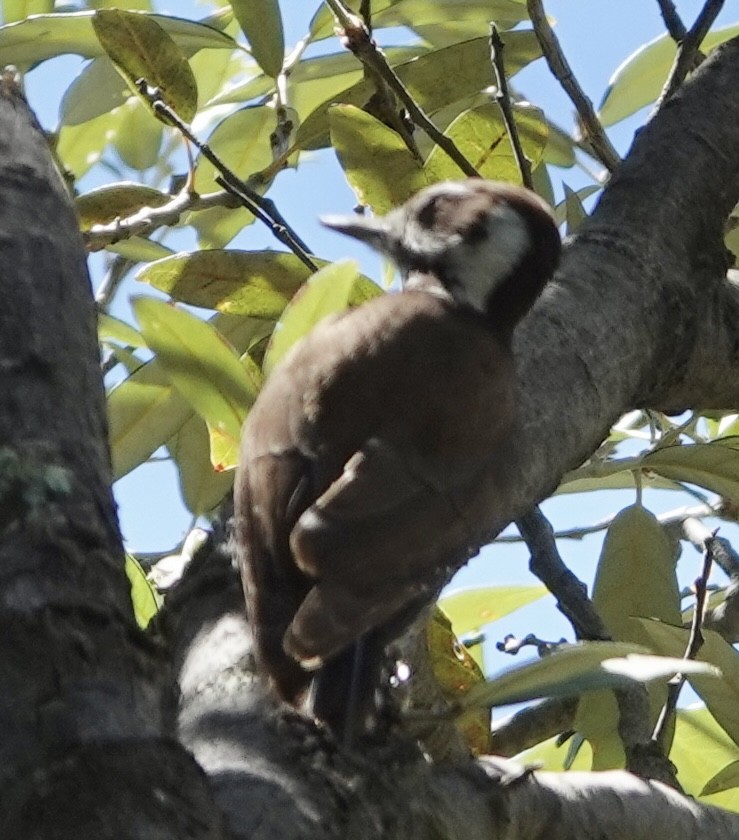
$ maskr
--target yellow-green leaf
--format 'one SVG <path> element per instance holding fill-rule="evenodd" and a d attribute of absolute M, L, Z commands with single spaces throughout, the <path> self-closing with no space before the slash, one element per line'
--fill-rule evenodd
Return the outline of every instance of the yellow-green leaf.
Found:
<path fill-rule="evenodd" d="M 613 638 L 624 642 L 645 643 L 645 639 L 631 620 L 633 616 L 655 617 L 673 624 L 680 623 L 680 599 L 675 569 L 676 553 L 655 516 L 639 505 L 632 505 L 621 511 L 609 527 L 602 549 L 593 590 L 593 603 Z M 623 748 L 618 733 L 618 710 L 611 692 L 597 692 L 581 699 L 574 727 L 588 739 L 593 749 L 593 769 L 602 770 L 622 766 L 624 758 Z M 666 698 L 666 687 L 656 685 L 650 693 L 653 724 Z"/>
<path fill-rule="evenodd" d="M 734 760 L 724 767 L 714 776 L 709 780 L 701 791 L 701 795 L 707 795 L 722 792 L 734 788 L 739 788 L 739 760 Z"/>
<path fill-rule="evenodd" d="M 135 236 L 106 246 L 105 250 L 120 255 L 134 263 L 139 262 L 150 262 L 163 259 L 172 255 L 172 251 L 161 243 L 140 237 Z"/>
<path fill-rule="evenodd" d="M 416 102 L 428 113 L 433 113 L 456 101 L 478 93 L 491 84 L 489 60 L 489 39 L 485 37 L 472 39 L 437 50 L 432 50 L 413 60 L 400 64 L 394 68 Z M 301 149 L 323 148 L 330 144 L 328 113 L 330 108 L 338 103 L 362 107 L 374 93 L 373 82 L 365 80 L 337 95 L 333 95 L 304 120 L 299 129 L 296 142 Z M 542 53 L 533 32 L 526 30 L 506 33 L 506 67 L 511 75 Z"/>
<path fill-rule="evenodd" d="M 505 705 L 543 697 L 556 696 L 573 696 L 588 690 L 623 685 L 626 679 L 622 674 L 607 670 L 603 665 L 608 661 L 646 652 L 644 648 L 624 643 L 608 642 L 589 642 L 576 645 L 564 646 L 535 662 L 507 670 L 483 684 L 476 685 L 465 695 L 460 704 L 462 710 L 475 707 Z"/>
<path fill-rule="evenodd" d="M 310 331 L 317 323 L 328 315 L 339 313 L 352 306 L 356 306 L 383 293 L 376 284 L 359 274 L 358 264 L 350 259 L 328 265 L 314 274 L 286 308 L 272 335 L 263 366 L 266 376 L 270 373 L 296 341 Z"/>
<path fill-rule="evenodd" d="M 672 480 L 692 483 L 708 489 L 730 500 L 739 501 L 739 437 L 726 437 L 707 444 L 695 444 L 665 447 L 645 456 L 642 461 L 642 466 Z"/>
<path fill-rule="evenodd" d="M 165 103 L 171 107 L 182 120 L 190 122 L 197 111 L 197 87 L 193 73 L 183 52 L 153 16 L 115 9 L 97 11 L 92 20 L 95 32 L 102 46 L 129 84 L 134 92 L 138 93 L 137 81 L 144 78 L 149 86 L 158 88 Z"/>
<path fill-rule="evenodd" d="M 137 279 L 158 289 L 185 303 L 229 313 L 275 320 L 281 315 L 288 302 L 310 275 L 310 271 L 295 255 L 271 251 L 249 252 L 230 250 L 207 250 L 190 253 L 180 253 L 144 267 L 136 274 Z M 325 265 L 325 261 L 315 261 L 320 265 Z"/>
<path fill-rule="evenodd" d="M 145 207 L 161 207 L 171 200 L 171 196 L 144 185 L 131 182 L 118 182 L 95 189 L 76 198 L 75 203 L 81 230 L 89 230 L 94 224 L 106 224 L 120 218 L 124 218 Z"/>
<path fill-rule="evenodd" d="M 163 137 L 164 127 L 160 121 L 154 118 L 148 107 L 137 97 L 130 97 L 122 107 L 122 121 L 113 143 L 122 161 L 131 168 L 142 171 L 154 166 L 160 158 L 160 149 Z"/>
<path fill-rule="evenodd" d="M 64 53 L 74 53 L 86 58 L 92 58 L 106 54 L 93 30 L 92 21 L 95 12 L 74 12 L 35 16 L 0 28 L 0 65 L 13 64 L 23 70 Z M 211 26 L 185 19 L 164 15 L 151 15 L 172 37 L 179 46 L 189 54 L 204 48 L 235 49 L 237 45 L 231 38 Z"/>
<path fill-rule="evenodd" d="M 669 758 L 677 766 L 681 785 L 687 795 L 700 796 L 709 794 L 707 788 L 711 780 L 724 768 L 737 758 L 737 746 L 718 725 L 708 710 L 703 707 L 678 710 L 675 739 Z M 713 794 L 709 803 L 739 812 L 739 791 L 736 788 Z"/>
<path fill-rule="evenodd" d="M 479 666 L 458 639 L 453 630 L 451 622 L 447 615 L 437 606 L 426 626 L 426 640 L 434 675 L 446 700 L 455 704 L 475 685 L 484 682 L 484 676 Z M 460 731 L 465 742 L 472 752 L 477 755 L 489 753 L 491 744 L 490 721 L 490 712 L 485 708 L 474 708 L 461 715 L 455 720 L 455 724 Z"/>
<path fill-rule="evenodd" d="M 154 590 L 147 578 L 145 573 L 138 562 L 132 555 L 126 554 L 125 563 L 125 571 L 130 583 L 131 597 L 135 617 L 139 627 L 146 628 L 150 621 L 159 610 L 160 598 Z"/>
<path fill-rule="evenodd" d="M 439 600 L 439 605 L 450 619 L 456 634 L 462 636 L 478 629 L 509 614 L 514 611 L 547 595 L 547 590 L 541 586 L 500 586 L 498 587 L 482 587 L 453 591 Z"/>
<path fill-rule="evenodd" d="M 735 743 L 739 744 L 739 715 L 737 709 L 739 694 L 739 653 L 714 631 L 703 630 L 704 642 L 697 655 L 697 661 L 711 664 L 720 670 L 722 675 L 721 680 L 703 676 L 689 676 L 689 681 L 696 692 L 706 704 L 714 717 Z M 688 647 L 689 630 L 646 619 L 634 619 L 640 626 L 654 651 L 666 656 L 682 656 Z"/>
<path fill-rule="evenodd" d="M 357 197 L 359 203 L 371 207 L 376 214 L 383 214 L 401 204 L 422 187 L 429 183 L 421 165 L 412 155 L 398 134 L 372 115 L 352 105 L 338 105 L 330 109 L 331 140 L 349 182 Z"/>
<path fill-rule="evenodd" d="M 216 471 L 213 466 L 209 432 L 206 424 L 199 416 L 193 415 L 178 431 L 168 444 L 168 448 L 178 468 L 181 494 L 184 502 L 189 511 L 197 516 L 208 514 L 221 502 L 233 484 L 233 471 L 225 470 Z"/>
<path fill-rule="evenodd" d="M 9 24 L 24 19 L 29 16 L 49 13 L 53 13 L 55 4 L 53 0 L 3 0 L 2 5 L 2 19 L 4 24 Z"/>
<path fill-rule="evenodd" d="M 520 183 L 521 177 L 499 106 L 491 102 L 464 112 L 450 124 L 445 133 L 482 177 Z M 514 107 L 514 117 L 524 153 L 534 169 L 541 161 L 548 137 L 548 127 L 542 111 L 529 105 Z M 426 169 L 432 181 L 458 179 L 464 175 L 456 164 L 440 147 L 434 146 L 426 162 Z"/>
<path fill-rule="evenodd" d="M 285 47 L 282 20 L 278 0 L 229 0 L 234 14 L 249 42 L 254 58 L 266 74 L 274 78 L 278 76 L 282 69 Z"/>
<path fill-rule="evenodd" d="M 600 118 L 604 125 L 609 126 L 634 113 L 641 108 L 655 101 L 659 95 L 674 61 L 677 47 L 673 39 L 665 34 L 640 47 L 619 66 L 610 80 L 600 106 Z M 739 33 L 739 24 L 730 26 L 708 33 L 701 46 L 703 51 L 708 51 Z"/>
<path fill-rule="evenodd" d="M 142 463 L 171 438 L 193 412 L 190 406 L 165 376 L 163 367 L 154 360 L 142 366 L 112 390 L 108 397 L 109 436 L 113 466 L 113 476 L 116 481 Z"/>
<path fill-rule="evenodd" d="M 127 347 L 134 347 L 139 348 L 145 346 L 143 338 L 137 330 L 128 324 L 106 313 L 100 313 L 98 316 L 98 337 L 100 341 L 114 342 Z"/>
<path fill-rule="evenodd" d="M 148 345 L 155 353 L 171 381 L 199 415 L 224 437 L 238 445 L 242 423 L 255 398 L 261 384 L 251 370 L 247 371 L 234 350 L 211 325 L 184 311 L 162 301 L 151 298 L 135 298 L 133 307 L 140 324 L 142 333 Z"/>

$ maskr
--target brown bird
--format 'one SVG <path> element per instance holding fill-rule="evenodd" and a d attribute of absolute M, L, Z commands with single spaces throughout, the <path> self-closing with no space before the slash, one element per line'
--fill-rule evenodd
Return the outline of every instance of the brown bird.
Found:
<path fill-rule="evenodd" d="M 383 218 L 327 218 L 325 225 L 366 242 L 395 261 L 405 281 L 402 293 L 384 295 L 346 313 L 326 318 L 289 353 L 267 381 L 245 424 L 235 493 L 236 539 L 258 663 L 278 697 L 300 706 L 315 670 L 322 672 L 312 697 L 313 713 L 339 733 L 344 728 L 352 668 L 362 684 L 356 689 L 366 695 L 380 673 L 376 649 L 366 656 L 357 675 L 352 645 L 368 633 L 377 646 L 443 586 L 450 572 L 480 546 L 479 515 L 466 504 L 484 469 L 488 490 L 503 485 L 513 465 L 509 456 L 516 411 L 516 393 L 511 334 L 556 268 L 560 251 L 560 238 L 548 207 L 532 192 L 507 184 L 474 179 L 431 186 Z M 480 510 L 491 510 L 493 497 L 481 499 Z"/>

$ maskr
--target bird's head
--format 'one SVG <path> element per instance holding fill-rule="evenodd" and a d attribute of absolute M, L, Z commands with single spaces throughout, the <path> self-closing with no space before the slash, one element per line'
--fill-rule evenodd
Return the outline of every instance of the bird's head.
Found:
<path fill-rule="evenodd" d="M 478 179 L 460 182 L 445 182 L 423 189 L 402 206 L 381 217 L 323 217 L 322 222 L 327 226 L 365 242 L 394 261 L 406 281 L 415 275 L 432 275 L 458 304 L 469 308 L 511 330 L 530 307 L 556 268 L 560 252 L 560 238 L 548 205 L 531 191 L 509 184 Z"/>

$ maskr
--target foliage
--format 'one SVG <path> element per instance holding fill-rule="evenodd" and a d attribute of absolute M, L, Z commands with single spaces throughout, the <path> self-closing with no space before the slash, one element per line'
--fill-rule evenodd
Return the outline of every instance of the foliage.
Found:
<path fill-rule="evenodd" d="M 277 179 L 300 176 L 300 167 L 318 150 L 333 150 L 358 203 L 373 212 L 384 213 L 426 184 L 463 176 L 456 162 L 418 130 L 411 144 L 398 132 L 399 103 L 376 96 L 376 80 L 334 37 L 332 15 L 319 3 L 306 35 L 298 44 L 288 45 L 278 0 L 234 0 L 198 21 L 154 14 L 152 2 L 88 2 L 81 11 L 55 11 L 53 2 L 4 0 L 0 61 L 27 70 L 68 52 L 87 60 L 64 94 L 53 139 L 57 156 L 74 186 L 81 227 L 90 250 L 107 252 L 111 277 L 131 272 L 166 301 L 141 293 L 132 304 L 139 327 L 107 312 L 101 315 L 99 333 L 109 376 L 110 438 L 116 479 L 164 450 L 177 466 L 185 505 L 196 517 L 212 511 L 229 491 L 241 424 L 270 368 L 317 319 L 382 293 L 352 262 L 331 264 L 299 247 L 264 250 L 250 243 L 260 201 Z M 519 0 L 374 0 L 373 29 L 388 62 L 415 101 L 484 177 L 521 180 L 499 106 L 490 91 L 488 20 L 494 16 L 505 42 L 505 68 L 515 86 L 517 72 L 539 57 L 540 50 Z M 566 649 L 488 685 L 463 655 L 464 680 L 450 667 L 449 634 L 433 646 L 450 697 L 467 708 L 612 685 L 600 663 L 632 651 L 635 641 L 657 653 L 680 658 L 685 649 L 676 584 L 674 547 L 660 522 L 638 500 L 611 521 L 598 570 L 594 601 L 619 646 L 606 651 Z M 559 494 L 590 493 L 603 489 L 655 487 L 704 499 L 704 489 L 723 497 L 725 510 L 739 499 L 739 416 L 670 417 L 636 412 L 623 419 L 589 461 L 563 479 Z M 739 691 L 737 653 L 716 636 L 698 657 L 723 669 L 723 680 L 693 673 L 691 680 L 708 707 L 700 713 L 680 713 L 672 753 L 687 786 L 697 795 L 738 786 L 739 777 L 726 744 L 739 743 L 735 711 Z M 611 125 L 654 101 L 661 89 L 676 49 L 666 35 L 627 59 L 615 74 L 602 102 L 603 122 Z M 553 202 L 552 168 L 569 169 L 583 153 L 577 140 L 553 124 L 543 108 L 519 101 L 513 111 L 537 189 Z M 541 588 L 492 588 L 448 597 L 444 606 L 458 635 L 469 634 L 543 594 Z M 591 695 L 581 706 L 577 726 L 591 741 L 594 767 L 608 767 L 621 760 L 609 696 Z M 576 191 L 566 186 L 556 213 L 570 232 L 580 224 L 601 184 L 597 179 Z M 255 199 L 246 209 L 223 189 L 224 167 L 246 184 Z M 204 139 L 220 164 L 184 142 L 171 117 L 172 112 Z M 685 759 L 721 742 L 711 781 Z M 146 623 L 156 605 L 133 561 L 129 563 Z M 731 27 L 710 34 L 706 50 L 738 31 Z M 164 107 L 141 89 L 140 79 L 159 90 Z M 653 681 L 663 673 L 651 665 L 639 678 Z M 171 236 L 188 249 L 176 253 L 164 243 Z M 663 685 L 654 691 L 655 709 L 664 701 Z M 739 808 L 739 798 L 723 795 L 722 803 Z M 109 310 L 114 296 L 109 291 L 102 303 Z M 241 250 L 225 247 L 238 236 Z"/>

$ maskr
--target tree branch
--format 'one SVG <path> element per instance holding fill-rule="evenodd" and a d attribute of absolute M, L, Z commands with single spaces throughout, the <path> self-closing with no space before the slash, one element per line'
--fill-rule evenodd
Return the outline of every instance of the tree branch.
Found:
<path fill-rule="evenodd" d="M 592 103 L 581 88 L 568 63 L 556 37 L 547 20 L 541 0 L 527 0 L 528 12 L 548 66 L 571 100 L 581 121 L 584 132 L 588 141 L 592 146 L 596 156 L 612 174 L 620 162 L 620 158 L 605 132 L 595 112 Z"/>

